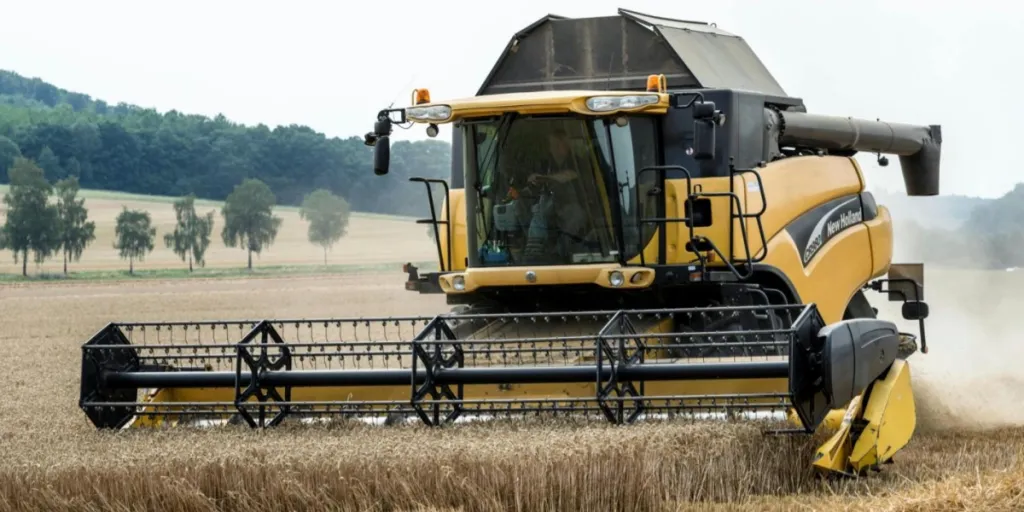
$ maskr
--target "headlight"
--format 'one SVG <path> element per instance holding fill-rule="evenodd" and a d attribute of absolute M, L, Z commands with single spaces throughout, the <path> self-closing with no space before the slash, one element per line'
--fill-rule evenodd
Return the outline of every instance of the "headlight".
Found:
<path fill-rule="evenodd" d="M 412 107 L 406 108 L 406 115 L 408 119 L 420 121 L 444 121 L 451 117 L 452 112 L 451 107 L 444 105 L 430 105 L 432 106 Z"/>
<path fill-rule="evenodd" d="M 461 291 L 465 290 L 465 280 L 463 275 L 457 275 L 452 277 L 452 284 L 453 288 L 457 291 Z"/>
<path fill-rule="evenodd" d="M 613 287 L 617 287 L 621 286 L 624 282 L 624 278 L 623 274 L 619 271 L 614 271 L 609 274 L 609 282 Z"/>
<path fill-rule="evenodd" d="M 656 94 L 648 95 L 612 96 L 600 96 L 588 98 L 586 101 L 587 108 L 594 112 L 612 111 L 620 109 L 630 109 L 658 103 L 660 97 Z"/>

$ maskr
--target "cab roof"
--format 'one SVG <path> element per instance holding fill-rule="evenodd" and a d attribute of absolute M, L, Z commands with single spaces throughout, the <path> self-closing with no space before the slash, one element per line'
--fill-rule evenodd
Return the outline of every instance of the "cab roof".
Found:
<path fill-rule="evenodd" d="M 583 89 L 618 90 L 645 90 L 647 75 L 665 74 L 669 89 L 702 88 L 743 90 L 777 97 L 788 96 L 766 67 L 743 38 L 705 22 L 673 19 L 618 8 L 616 16 L 577 18 L 548 15 L 514 34 L 476 94 L 485 95 L 529 91 Z"/>

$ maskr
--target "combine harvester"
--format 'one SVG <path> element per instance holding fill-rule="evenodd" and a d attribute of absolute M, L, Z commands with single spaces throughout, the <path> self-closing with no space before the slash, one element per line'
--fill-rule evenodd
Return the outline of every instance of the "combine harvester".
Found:
<path fill-rule="evenodd" d="M 907 357 L 925 345 L 922 266 L 891 264 L 893 237 L 890 213 L 867 192 L 855 152 L 898 155 L 908 195 L 938 194 L 940 128 L 808 114 L 801 100 L 787 95 L 742 39 L 712 26 L 620 10 L 617 16 L 577 19 L 547 16 L 515 35 L 475 97 L 433 103 L 427 90 L 415 90 L 411 107 L 382 110 L 365 142 L 374 148 L 374 172 L 387 175 L 392 126 L 420 123 L 434 136 L 445 123 L 454 129 L 451 180 L 413 179 L 424 184 L 437 246 L 440 271 L 422 274 L 410 264 L 407 290 L 443 294 L 454 310 L 425 318 L 351 318 L 108 325 L 84 345 L 80 405 L 97 428 L 127 428 L 221 422 L 263 427 L 311 417 L 366 416 L 391 422 L 411 417 L 435 426 L 466 418 L 528 413 L 593 415 L 618 424 L 660 416 L 777 411 L 805 434 L 828 428 L 834 433 L 812 459 L 822 473 L 859 474 L 887 462 L 908 443 L 916 424 Z M 918 322 L 919 335 L 902 333 L 892 321 L 879 319 L 863 293 L 873 289 L 903 303 L 902 317 Z"/>

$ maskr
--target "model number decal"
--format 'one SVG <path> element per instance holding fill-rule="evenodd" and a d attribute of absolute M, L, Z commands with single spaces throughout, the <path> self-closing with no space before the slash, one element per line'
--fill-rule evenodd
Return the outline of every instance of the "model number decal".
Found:
<path fill-rule="evenodd" d="M 822 205 L 804 214 L 789 225 L 787 229 L 800 251 L 802 264 L 806 266 L 829 240 L 850 227 L 862 222 L 864 217 L 859 196 L 841 198 Z"/>

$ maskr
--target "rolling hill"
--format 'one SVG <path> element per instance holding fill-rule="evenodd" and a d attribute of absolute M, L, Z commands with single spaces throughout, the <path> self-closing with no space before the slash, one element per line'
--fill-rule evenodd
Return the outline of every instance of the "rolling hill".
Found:
<path fill-rule="evenodd" d="M 43 168 L 49 181 L 77 175 L 83 188 L 143 194 L 180 196 L 192 193 L 203 199 L 223 200 L 244 178 L 258 178 L 271 186 L 281 204 L 296 205 L 315 188 L 326 188 L 346 198 L 356 211 L 424 216 L 430 210 L 420 184 L 407 182 L 410 176 L 441 178 L 449 176 L 450 146 L 446 141 L 396 141 L 392 146 L 392 173 L 385 179 L 372 175 L 372 150 L 364 145 L 361 137 L 330 138 L 306 126 L 244 126 L 220 116 L 212 118 L 173 111 L 161 113 L 153 109 L 120 103 L 113 106 L 82 93 L 67 91 L 37 78 L 26 78 L 12 72 L 0 70 L 0 169 L 7 169 L 15 155 L 33 159 Z M 6 173 L 0 173 L 0 183 L 6 183 Z"/>

